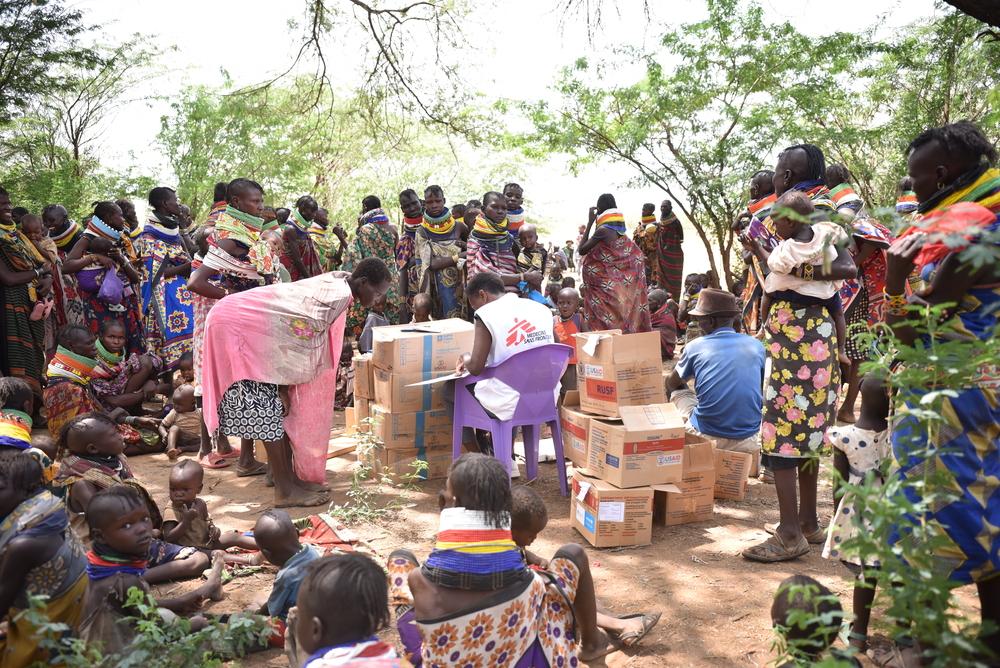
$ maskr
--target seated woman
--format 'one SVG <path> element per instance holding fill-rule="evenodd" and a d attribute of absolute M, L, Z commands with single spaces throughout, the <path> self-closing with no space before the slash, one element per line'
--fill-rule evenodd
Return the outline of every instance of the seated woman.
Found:
<path fill-rule="evenodd" d="M 39 647 L 40 633 L 26 620 L 18 618 L 18 613 L 29 608 L 28 596 L 47 595 L 44 611 L 50 623 L 67 625 L 74 630 L 79 620 L 87 585 L 85 571 L 87 563 L 82 546 L 70 528 L 65 504 L 44 488 L 41 467 L 35 458 L 25 452 L 0 452 L 0 591 L 0 619 L 6 619 L 6 636 L 0 640 L 0 665 L 15 668 L 49 662 L 46 653 Z"/>
<path fill-rule="evenodd" d="M 123 409 L 104 411 L 91 384 L 98 362 L 94 336 L 87 327 L 80 325 L 67 325 L 60 333 L 57 350 L 48 367 L 47 373 L 48 383 L 43 392 L 43 402 L 47 412 L 48 420 L 47 426 L 53 438 L 58 438 L 63 425 L 78 415 L 94 412 L 100 413 L 105 412 L 116 422 L 126 445 L 125 454 L 132 455 L 161 451 L 163 447 L 157 429 L 157 421 L 150 418 L 131 416 Z"/>
<path fill-rule="evenodd" d="M 585 551 L 577 545 L 561 546 L 544 571 L 529 570 L 510 533 L 512 499 L 508 475 L 498 460 L 481 454 L 465 454 L 453 463 L 442 497 L 441 527 L 436 547 L 421 567 L 409 551 L 395 551 L 389 558 L 390 592 L 395 604 L 412 603 L 413 609 L 397 619 L 401 637 L 411 660 L 421 657 L 425 665 L 457 665 L 568 666 L 605 655 L 616 649 L 606 632 L 598 627 L 594 585 Z M 622 621 L 623 632 L 629 623 L 641 624 L 641 617 Z"/>
<path fill-rule="evenodd" d="M 157 382 L 157 373 L 162 367 L 162 361 L 156 356 L 150 353 L 137 353 L 125 354 L 126 328 L 120 320 L 108 319 L 101 323 L 96 344 L 98 366 L 95 369 L 92 385 L 95 393 L 104 408 L 109 411 L 119 407 L 132 412 L 158 392 L 169 393 L 169 385 L 161 389 Z"/>

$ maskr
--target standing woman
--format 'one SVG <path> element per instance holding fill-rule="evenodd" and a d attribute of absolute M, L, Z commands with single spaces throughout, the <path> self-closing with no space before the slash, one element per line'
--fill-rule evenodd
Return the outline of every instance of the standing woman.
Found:
<path fill-rule="evenodd" d="M 63 265 L 64 274 L 77 274 L 79 295 L 84 307 L 87 325 L 95 336 L 99 333 L 100 325 L 107 319 L 123 320 L 126 328 L 126 349 L 128 354 L 145 352 L 145 329 L 143 325 L 139 296 L 137 291 L 141 278 L 137 266 L 139 261 L 128 232 L 125 219 L 119 206 L 113 202 L 103 200 L 95 205 L 94 213 L 87 225 L 81 238 L 73 248 Z M 111 303 L 100 296 L 100 289 L 113 271 L 124 285 L 120 303 Z"/>
<path fill-rule="evenodd" d="M 668 291 L 673 299 L 678 299 L 681 294 L 682 286 L 684 256 L 682 246 L 684 236 L 682 226 L 679 220 L 672 210 L 672 204 L 670 200 L 664 200 L 661 204 L 661 215 L 656 232 L 656 249 L 658 261 L 658 274 L 660 282 L 660 287 Z"/>
<path fill-rule="evenodd" d="M 0 374 L 21 378 L 30 385 L 34 394 L 40 398 L 43 373 L 45 369 L 44 320 L 31 320 L 30 316 L 39 296 L 43 296 L 51 291 L 52 281 L 41 255 L 30 241 L 17 228 L 13 220 L 9 194 L 0 187 L 0 295 L 3 311 L 0 321 L 2 344 L 0 355 Z"/>
<path fill-rule="evenodd" d="M 888 251 L 886 285 L 886 320 L 902 343 L 912 345 L 928 338 L 907 323 L 905 287 L 914 268 L 929 287 L 916 300 L 930 305 L 953 304 L 939 330 L 943 339 L 992 341 L 1000 324 L 1000 263 L 988 262 L 975 269 L 963 256 L 963 251 L 976 245 L 996 246 L 996 237 L 983 239 L 984 232 L 995 235 L 1000 228 L 1000 170 L 996 169 L 997 151 L 975 124 L 964 121 L 923 131 L 909 146 L 908 169 L 919 204 L 915 225 L 901 234 Z M 995 655 L 1000 657 L 1000 478 L 997 473 L 1000 442 L 1000 383 L 996 367 L 985 366 L 965 387 L 950 388 L 955 394 L 944 398 L 940 413 L 944 421 L 932 430 L 905 414 L 893 427 L 892 446 L 903 478 L 919 481 L 928 467 L 954 477 L 949 489 L 957 498 L 935 504 L 933 512 L 910 520 L 929 523 L 947 537 L 933 554 L 955 583 L 975 583 L 980 597 L 983 623 L 992 621 L 992 634 L 980 638 Z M 923 485 L 904 489 L 910 501 L 918 501 Z"/>
<path fill-rule="evenodd" d="M 338 365 L 342 350 L 347 310 L 354 300 L 367 307 L 381 298 L 395 282 L 386 264 L 376 257 L 360 261 L 351 275 L 333 272 L 295 282 L 275 284 L 226 296 L 213 307 L 207 318 L 203 362 L 204 417 L 209 431 L 219 428 L 228 435 L 265 442 L 274 483 L 276 507 L 314 506 L 329 502 L 330 497 L 324 481 Z"/>
<path fill-rule="evenodd" d="M 192 349 L 193 326 L 193 307 L 191 294 L 187 288 L 187 280 L 191 270 L 191 258 L 181 237 L 178 200 L 174 191 L 166 187 L 157 187 L 150 191 L 148 201 L 153 210 L 136 241 L 136 250 L 144 265 L 144 274 L 142 284 L 142 306 L 150 351 L 162 361 L 164 370 L 174 371 L 180 357 Z"/>
<path fill-rule="evenodd" d="M 494 273 L 500 276 L 507 292 L 519 293 L 518 284 L 524 280 L 540 291 L 543 278 L 539 272 L 519 273 L 517 260 L 513 250 L 513 237 L 509 234 L 507 214 L 507 200 L 501 193 L 493 191 L 484 194 L 482 211 L 477 215 L 467 243 L 467 275 L 466 282 L 470 281 L 475 275 L 485 272 Z"/>
<path fill-rule="evenodd" d="M 618 208 L 612 194 L 602 194 L 598 199 L 596 207 L 590 209 L 588 224 L 581 238 L 579 253 L 581 257 L 581 272 L 584 289 L 584 318 L 589 331 L 621 329 L 624 334 L 651 331 L 650 314 L 648 309 L 644 259 L 641 250 L 626 236 L 623 214 Z"/>
<path fill-rule="evenodd" d="M 315 199 L 308 194 L 299 198 L 286 223 L 281 226 L 281 235 L 283 242 L 283 251 L 280 255 L 280 261 L 288 271 L 292 281 L 296 281 L 318 275 L 323 271 L 322 264 L 317 247 L 309 231 L 319 207 Z"/>
<path fill-rule="evenodd" d="M 348 246 L 343 265 L 344 271 L 353 271 L 364 258 L 375 257 L 381 259 L 392 275 L 393 284 L 387 293 L 383 314 L 391 324 L 399 324 L 403 298 L 399 291 L 399 281 L 396 260 L 396 248 L 398 240 L 398 232 L 382 208 L 380 199 L 372 194 L 362 200 L 362 212 L 354 241 Z M 347 318 L 347 327 L 348 335 L 357 337 L 361 334 L 367 314 L 367 306 L 356 300 L 352 305 Z"/>

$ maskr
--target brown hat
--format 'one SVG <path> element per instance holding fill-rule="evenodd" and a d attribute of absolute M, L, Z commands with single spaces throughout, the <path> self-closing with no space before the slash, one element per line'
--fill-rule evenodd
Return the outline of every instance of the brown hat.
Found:
<path fill-rule="evenodd" d="M 698 316 L 710 316 L 717 315 L 721 316 L 730 315 L 734 316 L 740 313 L 737 303 L 736 298 L 732 293 L 723 290 L 708 288 L 704 288 L 700 291 L 697 304 L 688 314 Z"/>

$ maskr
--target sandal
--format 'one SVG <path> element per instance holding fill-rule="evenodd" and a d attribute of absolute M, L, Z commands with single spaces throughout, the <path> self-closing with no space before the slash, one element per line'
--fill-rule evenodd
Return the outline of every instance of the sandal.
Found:
<path fill-rule="evenodd" d="M 165 451 L 169 461 L 173 462 L 176 461 L 181 453 L 181 450 L 176 448 L 172 448 Z"/>
<path fill-rule="evenodd" d="M 772 563 L 792 560 L 809 553 L 810 549 L 809 544 L 803 536 L 798 543 L 792 546 L 786 546 L 779 535 L 772 535 L 764 542 L 746 549 L 742 552 L 742 556 L 748 560 L 765 563 Z"/>
<path fill-rule="evenodd" d="M 256 461 L 251 467 L 245 468 L 238 465 L 237 468 L 237 477 L 247 477 L 261 475 L 265 475 L 268 471 L 268 465 L 262 462 Z"/>
<path fill-rule="evenodd" d="M 220 458 L 227 459 L 235 459 L 240 457 L 241 451 L 240 447 L 232 447 L 231 445 L 231 450 L 226 453 L 217 453 Z"/>
<path fill-rule="evenodd" d="M 806 540 L 810 544 L 823 544 L 826 540 L 826 528 L 820 526 L 816 531 L 809 534 L 803 534 Z M 764 527 L 765 532 L 774 536 L 779 523 L 766 523 Z"/>
<path fill-rule="evenodd" d="M 221 469 L 229 466 L 231 463 L 216 453 L 212 452 L 199 458 L 199 462 L 203 467 L 211 469 Z"/>
<path fill-rule="evenodd" d="M 638 613 L 618 617 L 622 620 L 634 619 L 639 618 L 642 624 L 642 631 L 632 631 L 615 635 L 613 639 L 616 639 L 622 646 L 627 648 L 636 645 L 656 626 L 660 619 L 662 613 L 649 614 Z"/>
<path fill-rule="evenodd" d="M 770 469 L 762 468 L 759 476 L 759 480 L 763 483 L 768 484 L 774 484 L 774 478 L 773 473 Z"/>

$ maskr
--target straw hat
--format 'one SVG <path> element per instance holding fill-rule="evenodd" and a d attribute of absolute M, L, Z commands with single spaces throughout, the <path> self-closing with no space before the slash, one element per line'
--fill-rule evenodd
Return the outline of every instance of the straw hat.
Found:
<path fill-rule="evenodd" d="M 732 315 L 734 316 L 740 313 L 735 296 L 730 292 L 717 289 L 708 288 L 704 288 L 700 291 L 697 306 L 688 313 L 695 316 Z"/>

